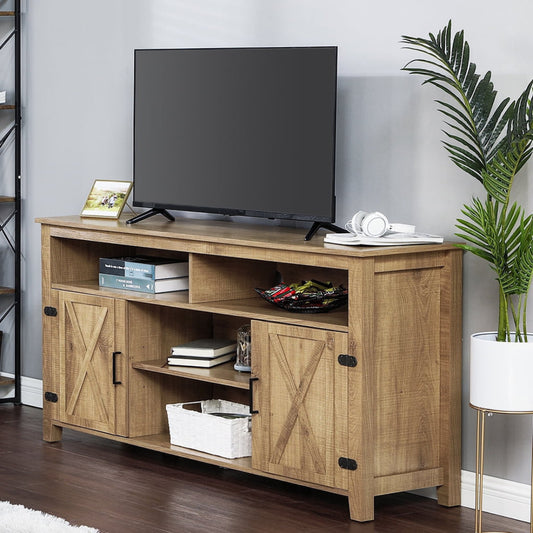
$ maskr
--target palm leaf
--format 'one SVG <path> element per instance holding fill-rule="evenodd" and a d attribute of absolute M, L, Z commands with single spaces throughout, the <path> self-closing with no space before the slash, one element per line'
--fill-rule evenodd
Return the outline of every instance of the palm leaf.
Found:
<path fill-rule="evenodd" d="M 510 295 L 514 295 L 526 294 L 529 289 L 533 272 L 533 220 L 531 216 L 524 218 L 522 211 L 520 222 L 516 229 L 516 233 L 518 237 L 516 247 L 512 250 L 507 259 L 508 269 L 502 274 L 500 284 L 505 294 Z"/>
<path fill-rule="evenodd" d="M 497 259 L 494 253 L 493 238 L 491 238 L 491 228 L 493 225 L 493 211 L 487 201 L 484 205 L 479 199 L 474 198 L 471 206 L 465 205 L 461 211 L 466 218 L 458 218 L 456 226 L 459 231 L 456 236 L 470 244 L 459 244 L 458 246 L 466 251 L 469 251 L 491 263 L 495 267 Z"/>
<path fill-rule="evenodd" d="M 531 155 L 530 142 L 526 139 L 521 139 L 508 146 L 499 150 L 488 164 L 482 173 L 483 179 L 483 183 L 488 193 L 504 205 L 508 203 L 513 181 L 516 174 Z"/>
<path fill-rule="evenodd" d="M 533 215 L 526 217 L 524 209 L 515 203 L 509 205 L 511 189 L 516 176 L 533 154 L 533 79 L 515 102 L 507 98 L 496 105 L 497 93 L 491 80 L 491 71 L 481 77 L 476 71 L 476 64 L 470 61 L 470 49 L 462 31 L 452 35 L 451 21 L 436 36 L 430 33 L 428 39 L 403 36 L 402 41 L 406 48 L 419 52 L 423 56 L 406 63 L 404 70 L 424 78 L 423 84 L 430 84 L 442 90 L 448 98 L 444 100 L 436 100 L 439 112 L 443 114 L 445 127 L 443 145 L 454 164 L 483 183 L 487 193 L 485 202 L 475 198 L 470 205 L 464 205 L 456 224 L 457 236 L 465 241 L 459 247 L 486 260 L 496 275 L 499 286 L 499 312 L 498 339 L 509 339 L 509 314 L 513 318 L 517 334 L 521 329 L 520 316 L 526 329 L 524 296 L 528 292 L 533 274 Z"/>
<path fill-rule="evenodd" d="M 509 99 L 504 100 L 493 110 L 497 93 L 494 89 L 490 71 L 482 77 L 476 73 L 476 65 L 470 61 L 470 50 L 463 31 L 457 32 L 452 40 L 451 20 L 446 27 L 438 33 L 436 37 L 430 34 L 430 39 L 403 36 L 402 41 L 408 49 L 415 50 L 422 53 L 425 57 L 411 61 L 403 68 L 410 73 L 423 76 L 425 81 L 439 88 L 451 96 L 457 107 L 437 100 L 440 111 L 453 120 L 454 124 L 446 124 L 461 136 L 444 131 L 455 143 L 463 144 L 463 148 L 451 143 L 444 144 L 454 163 L 480 181 L 484 181 L 482 172 L 492 156 L 492 150 L 509 121 L 508 110 Z M 466 147 L 469 157 L 464 153 Z"/>

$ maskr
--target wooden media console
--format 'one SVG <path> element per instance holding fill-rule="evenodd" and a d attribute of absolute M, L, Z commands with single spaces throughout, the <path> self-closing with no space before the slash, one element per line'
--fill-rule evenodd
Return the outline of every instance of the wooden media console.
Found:
<path fill-rule="evenodd" d="M 324 245 L 322 236 L 305 243 L 303 229 L 184 219 L 173 223 L 153 219 L 137 224 L 72 216 L 39 219 L 42 231 L 44 440 L 60 441 L 63 427 L 232 469 L 347 495 L 352 519 L 359 521 L 373 520 L 375 495 L 436 486 L 440 505 L 460 505 L 461 430 L 462 251 L 449 244 L 367 248 Z M 252 400 L 252 457 L 231 460 L 170 444 L 165 406 L 170 403 L 210 399 L 219 398 L 247 404 Z M 98 287 L 99 258 L 139 254 L 181 259 L 189 261 L 189 290 L 155 295 Z M 235 372 L 231 362 L 209 369 L 170 367 L 165 363 L 171 346 L 197 338 L 219 336 L 235 338 L 237 329 L 246 323 L 252 326 L 252 374 Z M 253 288 L 270 288 L 281 279 L 290 283 L 313 278 L 348 287 L 348 305 L 326 313 L 298 313 L 282 310 L 263 300 Z"/>

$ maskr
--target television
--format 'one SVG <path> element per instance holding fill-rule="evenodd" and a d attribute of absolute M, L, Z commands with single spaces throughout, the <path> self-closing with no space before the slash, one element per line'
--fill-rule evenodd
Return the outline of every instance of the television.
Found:
<path fill-rule="evenodd" d="M 137 49 L 134 53 L 134 206 L 151 208 L 127 222 L 133 223 L 159 213 L 174 221 L 167 209 L 314 222 L 311 235 L 322 225 L 335 230 L 335 151 L 337 72 L 337 46 L 312 46 L 305 47 L 162 49 Z"/>

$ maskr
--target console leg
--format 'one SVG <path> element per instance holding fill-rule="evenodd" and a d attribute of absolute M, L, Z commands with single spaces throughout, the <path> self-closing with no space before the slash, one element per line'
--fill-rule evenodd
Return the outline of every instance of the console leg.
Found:
<path fill-rule="evenodd" d="M 51 421 L 47 419 L 43 419 L 43 440 L 47 442 L 56 442 L 61 441 L 62 437 L 62 432 L 63 428 L 59 426 L 54 425 Z"/>
<path fill-rule="evenodd" d="M 354 492 L 350 491 L 348 497 L 349 501 L 350 519 L 359 522 L 374 521 L 374 495 L 370 491 L 361 489 Z"/>

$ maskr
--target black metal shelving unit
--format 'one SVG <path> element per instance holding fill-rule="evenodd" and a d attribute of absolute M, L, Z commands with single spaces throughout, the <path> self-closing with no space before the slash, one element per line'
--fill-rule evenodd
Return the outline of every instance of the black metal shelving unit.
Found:
<path fill-rule="evenodd" d="M 8 43 L 14 42 L 14 92 L 11 101 L 0 105 L 0 113 L 14 113 L 13 123 L 7 130 L 0 140 L 0 157 L 2 157 L 2 148 L 14 135 L 14 196 L 0 196 L 0 203 L 13 205 L 7 214 L 0 222 L 0 231 L 2 239 L 11 249 L 14 261 L 14 276 L 13 285 L 8 287 L 0 286 L 0 299 L 11 298 L 10 304 L 0 307 L 0 329 L 3 321 L 12 316 L 14 321 L 14 365 L 13 378 L 0 378 L 0 387 L 14 386 L 14 394 L 7 397 L 0 398 L 0 403 L 11 402 L 17 404 L 21 404 L 21 17 L 20 0 L 14 0 L 14 11 L 0 11 L 0 17 L 11 17 L 13 21 L 13 30 L 8 33 L 0 44 L 0 55 Z M 6 229 L 9 224 L 13 224 L 14 230 L 11 235 Z"/>

